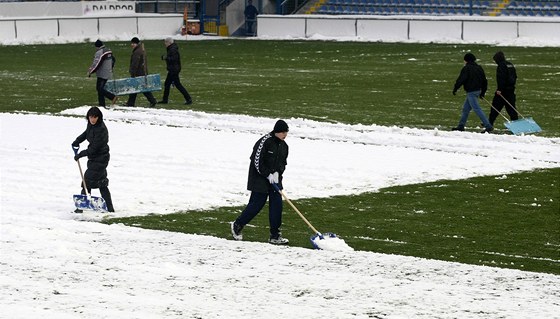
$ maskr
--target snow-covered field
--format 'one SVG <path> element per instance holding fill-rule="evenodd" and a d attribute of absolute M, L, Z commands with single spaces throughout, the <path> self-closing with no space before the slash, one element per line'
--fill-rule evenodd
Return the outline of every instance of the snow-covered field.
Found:
<path fill-rule="evenodd" d="M 294 318 L 317 317 L 342 318 L 560 318 L 560 276 L 364 252 L 331 252 L 158 231 L 92 222 L 102 217 L 98 213 L 72 214 L 72 195 L 80 191 L 80 179 L 70 144 L 85 128 L 87 106 L 62 111 L 62 115 L 0 114 L 1 242 L 0 273 L 0 318 Z M 388 127 L 322 123 L 303 119 L 286 119 L 291 128 L 287 140 L 290 149 L 284 187 L 291 198 L 322 197 L 374 191 L 382 187 L 447 179 L 461 179 L 475 176 L 504 175 L 519 171 L 560 166 L 560 138 L 497 135 Z M 117 217 L 246 204 L 249 194 L 245 189 L 249 154 L 255 141 L 272 128 L 276 119 L 139 108 L 103 110 L 110 136 L 111 158 L 109 169 L 110 185 Z"/>

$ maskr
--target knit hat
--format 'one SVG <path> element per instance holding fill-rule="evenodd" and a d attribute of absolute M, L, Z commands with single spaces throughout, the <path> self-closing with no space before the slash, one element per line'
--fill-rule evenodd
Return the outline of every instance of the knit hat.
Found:
<path fill-rule="evenodd" d="M 465 54 L 464 59 L 464 61 L 469 62 L 475 62 L 476 60 L 476 59 L 475 55 L 469 52 L 470 53 Z"/>
<path fill-rule="evenodd" d="M 288 124 L 283 120 L 279 120 L 275 123 L 273 131 L 275 133 L 283 132 L 287 132 L 289 131 Z"/>
<path fill-rule="evenodd" d="M 140 40 L 136 37 L 134 37 L 131 39 L 131 43 L 138 44 L 140 43 Z"/>
<path fill-rule="evenodd" d="M 95 43 L 95 47 L 96 47 L 98 48 L 103 46 L 104 45 L 102 41 L 98 39 Z"/>

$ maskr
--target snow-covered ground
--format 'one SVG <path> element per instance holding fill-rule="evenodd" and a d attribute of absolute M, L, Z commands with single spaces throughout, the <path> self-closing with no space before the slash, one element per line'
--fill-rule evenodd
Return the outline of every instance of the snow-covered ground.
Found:
<path fill-rule="evenodd" d="M 0 267 L 0 318 L 293 318 L 316 317 L 345 318 L 560 318 L 560 276 L 357 251 L 351 252 L 322 251 L 167 232 L 96 223 L 101 215 L 92 213 L 72 214 L 72 194 L 80 192 L 80 179 L 70 144 L 85 128 L 87 106 L 62 111 L 62 115 L 0 114 L 1 244 Z M 320 197 L 375 191 L 382 187 L 447 179 L 461 179 L 475 176 L 504 175 L 519 171 L 560 166 L 560 139 L 531 136 L 496 135 L 389 127 L 322 123 L 304 119 L 286 119 L 291 128 L 288 137 L 290 152 L 284 187 L 291 198 Z M 245 189 L 249 155 L 255 141 L 272 128 L 276 119 L 140 108 L 119 108 L 103 111 L 110 135 L 111 159 L 109 170 L 110 185 L 117 217 L 246 204 L 249 194 Z"/>

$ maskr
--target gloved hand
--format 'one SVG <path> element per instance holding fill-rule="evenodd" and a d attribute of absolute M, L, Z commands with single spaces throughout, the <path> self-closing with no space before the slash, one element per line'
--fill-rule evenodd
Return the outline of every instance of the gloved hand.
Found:
<path fill-rule="evenodd" d="M 78 161 L 79 158 L 87 156 L 87 150 L 84 150 L 80 152 L 75 155 L 74 158 L 75 161 Z"/>
<path fill-rule="evenodd" d="M 485 96 L 485 94 L 480 94 L 479 97 L 481 99 L 483 99 Z"/>
<path fill-rule="evenodd" d="M 453 95 L 456 95 L 457 91 L 458 90 L 453 90 L 452 94 L 453 92 Z"/>
<path fill-rule="evenodd" d="M 266 178 L 269 180 L 270 184 L 277 184 L 279 181 L 279 176 L 278 172 L 276 172 L 269 174 L 270 175 Z"/>
<path fill-rule="evenodd" d="M 73 142 L 72 147 L 73 150 L 75 155 L 79 154 L 78 153 L 79 147 L 79 145 L 75 145 Z"/>

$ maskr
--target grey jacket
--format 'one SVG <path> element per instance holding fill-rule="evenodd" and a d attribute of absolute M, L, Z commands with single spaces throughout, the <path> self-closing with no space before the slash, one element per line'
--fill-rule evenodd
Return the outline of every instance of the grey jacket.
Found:
<path fill-rule="evenodd" d="M 93 62 L 88 71 L 89 74 L 96 73 L 98 78 L 107 79 L 111 79 L 113 74 L 113 68 L 112 51 L 104 46 L 98 48 L 94 56 Z"/>

